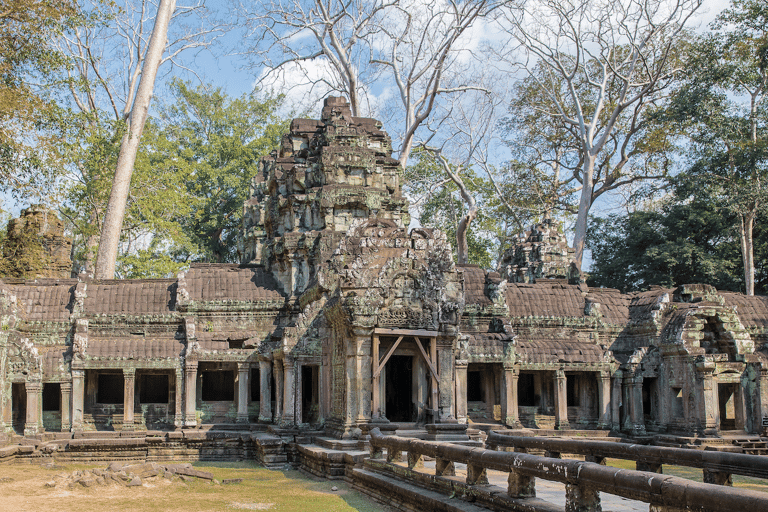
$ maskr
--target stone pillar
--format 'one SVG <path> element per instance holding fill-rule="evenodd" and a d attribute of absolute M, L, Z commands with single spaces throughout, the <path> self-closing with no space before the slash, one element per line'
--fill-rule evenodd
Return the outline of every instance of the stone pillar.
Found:
<path fill-rule="evenodd" d="M 135 368 L 123 368 L 124 386 L 124 414 L 122 430 L 126 431 L 130 431 L 134 430 L 134 412 L 135 390 Z"/>
<path fill-rule="evenodd" d="M 598 429 L 606 429 L 611 428 L 611 381 L 609 371 L 601 371 L 599 374 L 598 395 L 599 407 L 599 414 Z"/>
<path fill-rule="evenodd" d="M 283 412 L 281 420 L 281 424 L 286 427 L 293 427 L 296 422 L 294 406 L 295 395 L 294 366 L 295 362 L 292 357 L 286 356 L 283 361 L 284 370 L 283 381 L 284 394 L 283 405 Z"/>
<path fill-rule="evenodd" d="M 184 424 L 184 407 L 182 398 L 182 394 L 184 374 L 183 370 L 180 366 L 175 369 L 174 396 L 174 402 L 175 409 L 174 420 L 174 424 L 177 429 L 182 428 Z"/>
<path fill-rule="evenodd" d="M 536 497 L 535 484 L 535 477 L 526 475 L 513 468 L 509 471 L 508 482 L 508 495 L 513 498 L 532 498 Z"/>
<path fill-rule="evenodd" d="M 623 396 L 622 391 L 623 372 L 621 370 L 617 370 L 614 374 L 611 404 L 612 409 L 611 428 L 612 430 L 621 431 L 621 408 Z"/>
<path fill-rule="evenodd" d="M 185 383 L 184 387 L 185 395 L 184 427 L 196 427 L 197 425 L 196 403 L 197 399 L 196 393 L 197 389 L 197 373 L 198 365 L 197 361 L 187 361 L 185 367 Z"/>
<path fill-rule="evenodd" d="M 454 351 L 450 339 L 446 338 L 434 339 L 432 343 L 437 344 L 436 351 L 432 351 L 436 356 L 435 366 L 438 372 L 438 413 L 439 421 L 453 423 L 455 422 L 455 414 L 453 393 L 455 388 L 453 380 L 454 370 Z"/>
<path fill-rule="evenodd" d="M 60 382 L 61 406 L 61 431 L 66 432 L 70 430 L 71 426 L 71 400 L 72 382 Z"/>
<path fill-rule="evenodd" d="M 274 422 L 279 425 L 282 421 L 283 412 L 284 386 L 284 369 L 282 360 L 276 359 L 274 363 L 276 397 L 275 416 Z"/>
<path fill-rule="evenodd" d="M 41 403 L 42 383 L 38 381 L 33 382 L 26 382 L 25 386 L 27 398 L 26 411 L 26 418 L 24 432 L 25 436 L 35 435 L 41 431 Z"/>
<path fill-rule="evenodd" d="M 756 415 L 756 423 L 755 430 L 763 435 L 768 431 L 763 425 L 763 420 L 768 418 L 768 369 L 759 369 L 759 392 L 758 396 L 760 413 Z"/>
<path fill-rule="evenodd" d="M 465 360 L 457 360 L 455 364 L 455 385 L 456 417 L 459 423 L 466 424 L 467 422 L 467 372 L 468 362 Z"/>
<path fill-rule="evenodd" d="M 504 414 L 504 421 L 510 428 L 521 427 L 518 416 L 518 384 L 519 374 L 517 369 L 505 366 L 504 369 L 504 405 L 505 409 Z"/>
<path fill-rule="evenodd" d="M 643 378 L 641 374 L 636 374 L 631 380 L 631 396 L 632 404 L 631 408 L 632 414 L 632 430 L 634 434 L 645 434 L 645 427 L 643 406 L 642 391 Z"/>
<path fill-rule="evenodd" d="M 82 431 L 83 427 L 84 403 L 85 393 L 84 370 L 80 369 L 71 369 L 72 379 L 72 420 L 71 431 Z"/>
<path fill-rule="evenodd" d="M 237 387 L 238 395 L 237 412 L 236 423 L 245 424 L 249 423 L 248 412 L 249 378 L 250 378 L 250 364 L 241 362 L 237 363 L 238 371 L 238 389 Z"/>
<path fill-rule="evenodd" d="M 260 369 L 260 399 L 259 422 L 266 423 L 271 423 L 272 421 L 271 393 L 272 381 L 272 363 L 269 361 L 259 361 Z"/>
<path fill-rule="evenodd" d="M 567 383 L 564 371 L 561 369 L 555 371 L 555 428 L 561 430 L 570 429 L 570 425 L 567 416 Z"/>
<path fill-rule="evenodd" d="M 381 421 L 382 417 L 381 401 L 381 384 L 383 371 L 379 373 L 379 375 L 374 377 L 373 375 L 379 364 L 380 358 L 379 352 L 380 340 L 378 335 L 374 333 L 371 348 L 371 366 L 372 376 L 371 378 L 372 394 L 371 415 L 372 421 Z"/>
<path fill-rule="evenodd" d="M 720 423 L 719 412 L 719 401 L 718 384 L 714 378 L 713 373 L 716 364 L 712 361 L 704 361 L 696 363 L 697 371 L 701 380 L 702 391 L 702 395 L 699 403 L 701 408 L 699 412 L 700 423 L 703 428 L 706 435 L 713 435 L 718 432 Z"/>
<path fill-rule="evenodd" d="M 371 404 L 372 384 L 372 360 L 371 356 L 372 336 L 370 329 L 360 329 L 359 332 L 355 332 L 355 371 L 357 375 L 357 379 L 355 387 L 358 398 L 358 404 L 356 416 L 356 422 L 358 426 L 367 423 L 371 420 L 372 402 Z"/>

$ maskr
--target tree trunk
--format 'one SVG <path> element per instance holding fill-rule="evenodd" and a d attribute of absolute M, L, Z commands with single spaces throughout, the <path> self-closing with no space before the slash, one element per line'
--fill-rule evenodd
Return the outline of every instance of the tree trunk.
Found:
<path fill-rule="evenodd" d="M 740 236 L 742 257 L 744 269 L 745 289 L 745 294 L 750 296 L 754 295 L 754 262 L 753 241 L 754 213 L 740 214 Z"/>
<path fill-rule="evenodd" d="M 574 260 L 579 271 L 582 271 L 582 266 L 588 223 L 588 216 L 592 203 L 594 161 L 594 157 L 588 154 L 584 158 L 583 169 L 582 188 L 574 234 L 574 245 L 575 253 Z"/>
<path fill-rule="evenodd" d="M 132 174 L 140 140 L 147 117 L 157 72 L 166 45 L 168 28 L 175 6 L 176 0 L 161 0 L 155 20 L 154 26 L 142 68 L 141 79 L 131 111 L 128 129 L 122 140 L 114 179 L 106 211 L 100 239 L 95 278 L 100 279 L 113 279 L 121 230 L 125 212 Z"/>

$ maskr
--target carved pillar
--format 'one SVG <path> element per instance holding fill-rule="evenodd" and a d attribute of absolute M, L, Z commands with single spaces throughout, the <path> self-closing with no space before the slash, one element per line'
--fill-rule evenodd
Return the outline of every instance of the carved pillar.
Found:
<path fill-rule="evenodd" d="M 134 412 L 135 390 L 135 368 L 123 368 L 124 386 L 124 414 L 122 430 L 126 431 L 130 431 L 134 430 Z"/>
<path fill-rule="evenodd" d="M 636 434 L 645 434 L 645 428 L 642 392 L 643 376 L 638 373 L 630 380 L 631 386 L 631 396 L 632 404 L 631 408 L 632 422 L 632 431 Z"/>
<path fill-rule="evenodd" d="M 41 413 L 41 405 L 42 383 L 38 381 L 34 382 L 26 382 L 25 386 L 27 398 L 26 411 L 26 419 L 24 431 L 24 436 L 35 435 L 42 430 L 40 411 Z"/>
<path fill-rule="evenodd" d="M 567 383 L 564 371 L 561 369 L 555 371 L 555 428 L 559 430 L 569 429 L 570 427 L 567 416 Z"/>
<path fill-rule="evenodd" d="M 358 398 L 358 405 L 356 417 L 356 421 L 357 425 L 367 423 L 371 420 L 372 403 L 371 405 L 372 365 L 371 351 L 372 349 L 372 338 L 370 329 L 360 329 L 359 332 L 355 332 L 355 369 L 357 376 L 357 381 L 355 386 Z"/>
<path fill-rule="evenodd" d="M 260 397 L 259 422 L 266 423 L 271 423 L 272 421 L 271 393 L 272 381 L 272 363 L 269 361 L 259 361 L 260 369 Z"/>
<path fill-rule="evenodd" d="M 504 421 L 508 426 L 513 428 L 521 426 L 518 417 L 518 382 L 519 374 L 518 370 L 512 367 L 504 367 L 504 404 L 505 409 L 504 414 Z"/>
<path fill-rule="evenodd" d="M 71 431 L 82 431 L 83 427 L 84 401 L 85 388 L 84 375 L 84 370 L 80 369 L 72 369 L 72 422 Z"/>
<path fill-rule="evenodd" d="M 768 418 L 768 369 L 761 369 L 759 371 L 759 402 L 760 406 L 759 408 L 760 412 L 757 416 L 755 427 L 757 431 L 762 433 L 768 431 L 763 425 L 762 427 L 764 419 Z"/>
<path fill-rule="evenodd" d="M 714 361 L 706 361 L 696 362 L 696 368 L 701 380 L 702 394 L 699 404 L 700 424 L 704 429 L 704 433 L 709 435 L 716 434 L 720 426 L 719 409 L 718 384 L 714 378 L 713 373 L 715 366 Z"/>
<path fill-rule="evenodd" d="M 281 424 L 283 415 L 284 383 L 284 368 L 281 360 L 277 359 L 274 362 L 275 382 L 276 396 L 275 417 L 274 422 L 277 424 Z"/>
<path fill-rule="evenodd" d="M 598 397 L 599 405 L 599 414 L 598 429 L 606 429 L 611 427 L 611 381 L 609 371 L 601 371 L 599 374 Z"/>
<path fill-rule="evenodd" d="M 372 421 L 379 421 L 382 419 L 381 404 L 381 373 L 377 376 L 372 376 L 372 396 L 371 415 Z M 378 334 L 373 335 L 371 350 L 371 365 L 372 371 L 374 374 L 379 364 L 380 357 L 379 352 L 380 340 Z"/>
<path fill-rule="evenodd" d="M 71 400 L 72 382 L 62 382 L 60 385 L 61 407 L 61 432 L 66 432 L 70 430 L 71 426 Z"/>
<path fill-rule="evenodd" d="M 197 389 L 197 375 L 198 365 L 197 361 L 187 361 L 185 367 L 185 383 L 184 387 L 185 395 L 185 403 L 184 426 L 187 427 L 197 427 L 196 403 L 197 399 L 196 393 Z"/>
<path fill-rule="evenodd" d="M 457 360 L 455 366 L 455 376 L 456 416 L 459 423 L 466 424 L 467 422 L 467 368 L 468 364 L 467 360 Z"/>
<path fill-rule="evenodd" d="M 454 385 L 453 380 L 454 352 L 451 339 L 442 338 L 439 340 L 433 340 L 433 344 L 440 342 L 437 347 L 437 359 L 435 363 L 438 369 L 438 415 L 441 422 L 455 422 L 454 399 L 453 400 Z"/>
<path fill-rule="evenodd" d="M 284 396 L 283 401 L 283 413 L 281 419 L 281 425 L 287 427 L 292 427 L 295 423 L 295 414 L 294 405 L 295 395 L 294 366 L 295 362 L 293 358 L 286 355 L 283 361 L 284 370 L 283 381 Z"/>
<path fill-rule="evenodd" d="M 174 426 L 178 429 L 183 427 L 184 421 L 184 409 L 182 395 L 184 373 L 182 367 L 178 367 L 175 369 L 174 394 Z"/>
<path fill-rule="evenodd" d="M 612 430 L 621 431 L 621 408 L 623 395 L 622 394 L 622 389 L 623 373 L 621 370 L 617 370 L 614 374 L 611 403 L 612 411 L 611 424 L 610 426 Z"/>
<path fill-rule="evenodd" d="M 237 363 L 238 371 L 238 389 L 237 387 L 238 395 L 237 412 L 236 423 L 249 423 L 248 412 L 248 398 L 249 390 L 250 364 L 241 362 Z"/>

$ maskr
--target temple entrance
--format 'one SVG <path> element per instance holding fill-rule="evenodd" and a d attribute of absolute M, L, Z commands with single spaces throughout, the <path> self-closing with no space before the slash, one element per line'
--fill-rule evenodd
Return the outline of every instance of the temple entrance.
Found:
<path fill-rule="evenodd" d="M 303 365 L 301 368 L 301 423 L 315 424 L 319 421 L 319 367 L 316 365 Z"/>
<path fill-rule="evenodd" d="M 415 421 L 412 386 L 413 378 L 413 356 L 404 356 L 392 355 L 386 365 L 385 370 L 386 393 L 385 391 L 385 409 L 387 419 L 393 422 L 408 422 Z"/>
<path fill-rule="evenodd" d="M 26 419 L 26 389 L 24 383 L 12 383 L 12 425 L 15 432 L 20 435 L 23 435 Z"/>
<path fill-rule="evenodd" d="M 736 383 L 718 383 L 719 406 L 720 426 L 720 430 L 740 430 L 744 428 L 743 424 L 740 424 L 738 410 L 740 401 L 739 398 L 740 386 Z"/>

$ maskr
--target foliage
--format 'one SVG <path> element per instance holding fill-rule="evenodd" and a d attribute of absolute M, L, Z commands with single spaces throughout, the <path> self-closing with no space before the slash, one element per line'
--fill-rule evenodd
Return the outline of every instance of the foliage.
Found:
<path fill-rule="evenodd" d="M 66 57 L 56 50 L 54 43 L 57 36 L 77 24 L 81 19 L 76 2 L 68 0 L 53 2 L 41 0 L 1 0 L 0 5 L 0 104 L 0 180 L 5 186 L 5 191 L 19 198 L 45 194 L 54 186 L 60 170 L 60 152 L 54 132 L 58 121 L 58 110 L 50 95 L 50 87 L 62 87 L 63 83 L 54 79 L 58 72 L 67 62 Z"/>
<path fill-rule="evenodd" d="M 592 286 L 603 286 L 628 291 L 644 290 L 653 285 L 671 287 L 688 283 L 707 283 L 724 290 L 740 291 L 744 285 L 739 250 L 737 219 L 710 189 L 693 186 L 689 183 L 679 183 L 674 193 L 651 208 L 604 218 L 592 218 L 588 245 L 592 252 L 593 261 L 588 284 Z M 765 292 L 766 281 L 763 273 L 759 284 Z M 759 248 L 764 260 L 766 247 L 763 243 Z"/>

